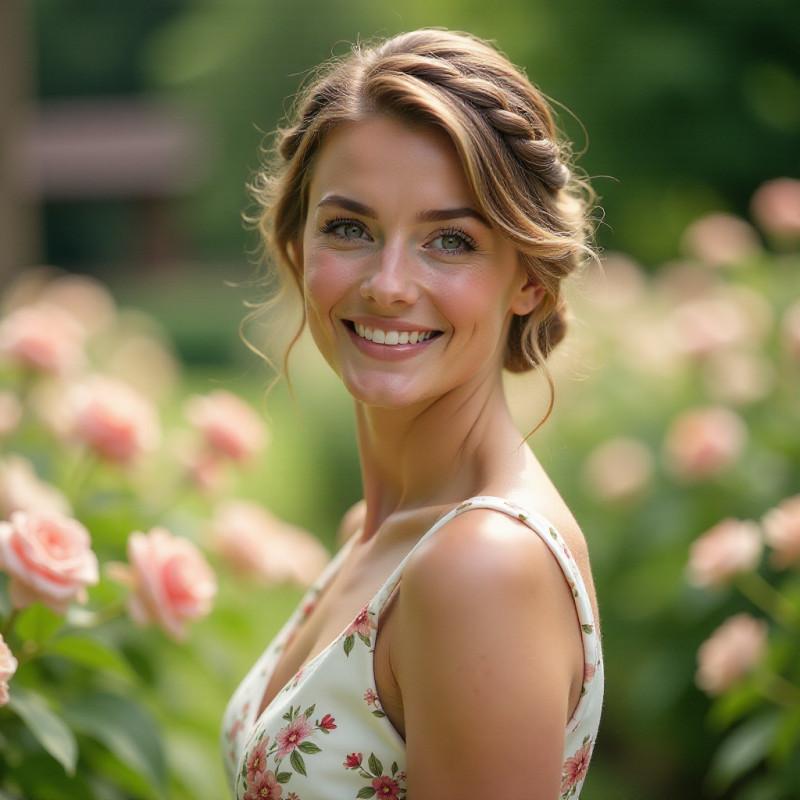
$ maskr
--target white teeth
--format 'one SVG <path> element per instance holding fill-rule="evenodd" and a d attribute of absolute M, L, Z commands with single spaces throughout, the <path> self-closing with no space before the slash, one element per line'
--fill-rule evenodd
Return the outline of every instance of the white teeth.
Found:
<path fill-rule="evenodd" d="M 354 327 L 356 333 L 360 337 L 373 342 L 389 346 L 420 343 L 428 340 L 433 336 L 433 331 L 411 331 L 413 332 L 392 330 L 386 331 L 376 328 L 372 328 L 357 322 Z"/>

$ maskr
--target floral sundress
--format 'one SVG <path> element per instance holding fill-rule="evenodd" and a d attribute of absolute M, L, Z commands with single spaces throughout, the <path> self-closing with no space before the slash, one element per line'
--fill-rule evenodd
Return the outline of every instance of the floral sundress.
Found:
<path fill-rule="evenodd" d="M 302 668 L 280 691 L 259 716 L 258 707 L 284 647 L 314 607 L 318 596 L 336 573 L 349 551 L 349 543 L 339 552 L 238 687 L 225 711 L 221 739 L 225 764 L 235 800 L 350 800 L 354 798 L 406 798 L 405 743 L 382 710 L 373 675 L 373 652 L 380 615 L 402 575 L 409 553 L 369 603 L 335 640 Z M 589 597 L 576 562 L 555 528 L 544 517 L 501 498 L 482 496 L 469 499 L 440 519 L 417 543 L 416 547 L 457 515 L 475 508 L 493 509 L 522 521 L 545 542 L 560 566 L 572 590 L 583 640 L 585 668 L 582 695 L 567 725 L 559 800 L 577 800 L 586 776 L 599 725 L 603 695 L 603 664 L 599 636 Z"/>

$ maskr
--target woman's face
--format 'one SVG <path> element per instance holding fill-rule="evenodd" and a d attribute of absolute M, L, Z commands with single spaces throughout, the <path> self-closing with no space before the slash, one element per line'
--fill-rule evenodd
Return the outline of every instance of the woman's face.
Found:
<path fill-rule="evenodd" d="M 529 313 L 538 302 L 542 291 L 528 282 L 512 243 L 500 236 L 476 210 L 457 154 L 448 136 L 434 127 L 410 127 L 386 118 L 376 117 L 337 129 L 320 151 L 309 188 L 309 211 L 303 233 L 300 257 L 304 266 L 304 294 L 309 327 L 320 351 L 357 401 L 391 409 L 429 402 L 460 387 L 473 392 L 481 381 L 499 381 L 510 315 Z"/>

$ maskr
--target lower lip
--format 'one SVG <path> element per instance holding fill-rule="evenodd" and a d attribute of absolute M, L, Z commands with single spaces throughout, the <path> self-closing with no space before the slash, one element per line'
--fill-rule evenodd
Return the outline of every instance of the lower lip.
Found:
<path fill-rule="evenodd" d="M 358 349 L 363 353 L 371 357 L 389 361 L 400 360 L 412 357 L 422 352 L 439 339 L 438 335 L 424 341 L 411 344 L 386 345 L 373 342 L 357 335 L 349 325 L 345 324 L 344 326 L 350 338 Z"/>

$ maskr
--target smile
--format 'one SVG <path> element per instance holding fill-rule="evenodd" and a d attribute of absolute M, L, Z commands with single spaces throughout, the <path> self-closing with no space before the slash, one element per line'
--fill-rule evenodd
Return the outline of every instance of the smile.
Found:
<path fill-rule="evenodd" d="M 359 337 L 377 344 L 392 346 L 421 343 L 426 341 L 441 333 L 433 330 L 415 331 L 384 330 L 376 327 L 366 326 L 362 324 L 349 323 L 351 328 Z"/>

